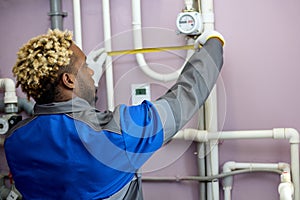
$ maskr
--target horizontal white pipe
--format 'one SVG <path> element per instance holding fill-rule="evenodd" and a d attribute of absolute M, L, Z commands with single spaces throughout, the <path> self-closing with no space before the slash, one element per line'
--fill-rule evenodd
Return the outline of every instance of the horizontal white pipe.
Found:
<path fill-rule="evenodd" d="M 297 131 L 298 130 L 287 128 L 275 128 L 277 129 L 269 130 L 257 130 L 235 131 L 227 131 L 209 132 L 205 130 L 189 129 L 185 129 L 178 131 L 178 133 L 172 138 L 177 139 L 179 139 L 190 140 L 198 142 L 207 142 L 211 140 L 216 140 L 220 139 L 224 140 L 229 139 L 260 139 L 264 138 L 283 139 L 289 139 L 289 142 L 298 144 L 299 142 L 299 135 Z"/>
<path fill-rule="evenodd" d="M 18 102 L 16 94 L 15 85 L 14 81 L 12 79 L 6 78 L 2 78 L 4 79 L 0 79 L 0 88 L 5 90 L 4 97 L 4 102 L 5 104 L 10 103 L 16 103 Z"/>
<path fill-rule="evenodd" d="M 272 169 L 278 169 L 284 171 L 290 171 L 290 167 L 288 163 L 239 163 L 241 162 L 227 161 L 223 166 L 223 172 L 229 172 L 233 170 L 242 169 L 254 169 L 252 168 L 259 169 L 267 169 L 265 168 Z"/>

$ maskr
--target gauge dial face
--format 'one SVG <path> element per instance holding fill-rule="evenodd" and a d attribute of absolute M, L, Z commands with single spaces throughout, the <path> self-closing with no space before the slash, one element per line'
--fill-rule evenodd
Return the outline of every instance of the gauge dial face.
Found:
<path fill-rule="evenodd" d="M 193 30 L 195 27 L 195 21 L 194 17 L 190 16 L 192 15 L 186 14 L 184 15 L 183 15 L 179 18 L 178 25 L 182 32 L 191 32 L 195 30 Z"/>
<path fill-rule="evenodd" d="M 177 17 L 176 23 L 179 33 L 181 33 L 189 35 L 196 35 L 201 33 L 203 28 L 203 23 L 201 15 L 197 12 L 181 12 L 183 13 L 179 13 Z"/>

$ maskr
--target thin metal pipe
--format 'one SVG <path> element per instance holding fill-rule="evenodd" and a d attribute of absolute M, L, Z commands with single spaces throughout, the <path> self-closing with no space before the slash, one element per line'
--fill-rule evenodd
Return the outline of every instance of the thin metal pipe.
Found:
<path fill-rule="evenodd" d="M 276 173 L 281 175 L 282 173 L 282 171 L 278 169 L 266 169 L 268 168 L 262 169 L 264 168 L 255 169 L 251 168 L 253 169 L 244 169 L 232 171 L 231 172 L 223 173 L 215 175 L 202 177 L 200 176 L 187 176 L 179 177 L 181 176 L 169 177 L 142 177 L 143 182 L 144 181 L 151 182 L 174 182 L 189 181 L 208 182 L 213 182 L 218 179 L 224 178 L 230 176 L 236 175 L 244 173 L 264 172 Z"/>
<path fill-rule="evenodd" d="M 47 14 L 51 17 L 51 29 L 56 29 L 63 30 L 63 17 L 67 16 L 67 13 L 62 11 L 62 1 L 60 0 L 50 0 L 50 13 Z"/>

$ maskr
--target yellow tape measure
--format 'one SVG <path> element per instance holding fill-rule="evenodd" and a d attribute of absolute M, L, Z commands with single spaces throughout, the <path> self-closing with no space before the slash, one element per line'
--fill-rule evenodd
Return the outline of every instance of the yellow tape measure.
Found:
<path fill-rule="evenodd" d="M 184 46 L 179 46 L 167 47 L 149 48 L 138 49 L 126 50 L 115 51 L 107 52 L 108 55 L 111 56 L 121 55 L 128 54 L 147 53 L 158 52 L 165 51 L 182 50 L 187 50 L 194 49 L 194 45 L 186 45 Z"/>

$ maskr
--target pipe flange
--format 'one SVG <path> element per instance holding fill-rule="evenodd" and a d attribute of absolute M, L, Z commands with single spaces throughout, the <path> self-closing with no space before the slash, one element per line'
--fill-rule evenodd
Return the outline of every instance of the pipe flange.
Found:
<path fill-rule="evenodd" d="M 69 14 L 66 12 L 50 12 L 49 11 L 48 16 L 60 16 L 65 17 Z"/>
<path fill-rule="evenodd" d="M 2 135 L 6 134 L 9 129 L 9 125 L 7 120 L 3 118 L 0 118 L 0 134 Z"/>

